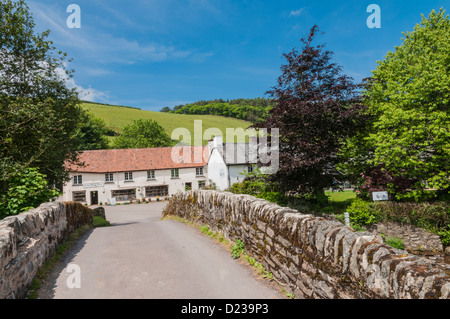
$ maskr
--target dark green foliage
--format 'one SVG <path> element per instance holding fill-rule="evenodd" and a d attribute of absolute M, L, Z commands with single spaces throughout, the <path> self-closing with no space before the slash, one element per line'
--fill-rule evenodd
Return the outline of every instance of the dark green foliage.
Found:
<path fill-rule="evenodd" d="M 206 101 L 201 101 L 189 104 L 175 106 L 173 110 L 165 106 L 160 112 L 170 112 L 178 114 L 193 114 L 206 115 L 204 114 L 217 115 L 235 118 L 253 122 L 258 122 L 264 119 L 268 111 L 276 104 L 271 100 L 260 98 L 254 99 L 244 99 L 224 100 L 222 99 Z"/>
<path fill-rule="evenodd" d="M 74 137 L 77 141 L 80 150 L 91 150 L 104 149 L 108 148 L 108 139 L 104 136 L 111 135 L 111 130 L 107 129 L 105 123 L 102 119 L 93 117 L 91 114 L 85 113 L 83 115 L 84 119 L 78 128 L 76 132 Z"/>
<path fill-rule="evenodd" d="M 175 143 L 171 139 L 167 134 L 162 126 L 158 124 L 158 122 L 151 120 L 144 120 L 140 119 L 133 122 L 134 123 L 125 127 L 122 134 L 115 139 L 114 144 L 114 148 L 137 148 L 158 147 L 162 147 L 171 146 Z"/>

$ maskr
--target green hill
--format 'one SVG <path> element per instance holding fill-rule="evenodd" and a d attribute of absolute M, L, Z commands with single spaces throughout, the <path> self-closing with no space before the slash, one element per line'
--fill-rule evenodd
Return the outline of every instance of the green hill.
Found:
<path fill-rule="evenodd" d="M 136 108 L 127 107 L 93 103 L 81 103 L 81 106 L 95 116 L 104 120 L 107 127 L 115 131 L 120 134 L 125 126 L 138 119 L 151 119 L 157 121 L 165 130 L 170 137 L 173 131 L 178 128 L 186 128 L 191 133 L 191 143 L 194 144 L 194 120 L 201 120 L 202 128 L 202 144 L 206 145 L 208 140 L 203 140 L 203 133 L 210 128 L 215 128 L 221 130 L 211 135 L 219 135 L 221 131 L 225 142 L 227 137 L 227 128 L 236 129 L 241 128 L 244 130 L 252 124 L 249 122 L 233 118 L 229 118 L 221 116 L 211 115 L 191 115 L 168 113 L 143 110 Z M 244 138 L 245 134 L 239 134 L 240 138 Z M 178 139 L 183 138 L 179 135 Z"/>

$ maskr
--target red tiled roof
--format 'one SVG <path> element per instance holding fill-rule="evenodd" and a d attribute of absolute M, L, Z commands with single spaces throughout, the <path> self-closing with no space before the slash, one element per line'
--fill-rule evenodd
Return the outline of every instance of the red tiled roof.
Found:
<path fill-rule="evenodd" d="M 66 170 L 70 172 L 102 173 L 111 172 L 137 171 L 159 169 L 181 168 L 206 166 L 207 164 L 209 153 L 207 146 L 194 146 L 180 147 L 175 147 L 144 148 L 136 149 L 117 149 L 97 150 L 83 151 L 79 157 L 80 162 L 85 164 L 85 166 L 81 166 L 70 164 L 66 165 Z"/>

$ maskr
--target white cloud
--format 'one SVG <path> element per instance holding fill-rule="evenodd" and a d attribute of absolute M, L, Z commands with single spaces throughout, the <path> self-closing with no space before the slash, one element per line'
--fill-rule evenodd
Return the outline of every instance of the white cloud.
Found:
<path fill-rule="evenodd" d="M 107 93 L 100 91 L 90 87 L 89 88 L 85 88 L 75 82 L 74 78 L 69 78 L 65 72 L 64 68 L 58 67 L 56 70 L 57 76 L 65 82 L 67 87 L 71 89 L 75 88 L 78 93 L 79 99 L 92 102 L 102 102 L 106 101 L 108 97 L 109 97 Z"/>
<path fill-rule="evenodd" d="M 305 8 L 304 7 L 297 10 L 293 10 L 290 12 L 290 16 L 300 16 Z"/>

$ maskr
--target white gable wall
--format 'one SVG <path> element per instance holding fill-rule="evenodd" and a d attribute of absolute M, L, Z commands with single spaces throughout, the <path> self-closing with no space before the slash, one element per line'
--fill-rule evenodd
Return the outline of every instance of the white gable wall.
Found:
<path fill-rule="evenodd" d="M 211 153 L 209 159 L 207 167 L 208 171 L 208 179 L 216 185 L 217 189 L 224 190 L 229 187 L 228 181 L 228 177 L 227 166 L 226 166 L 222 156 L 216 148 L 214 148 Z"/>

